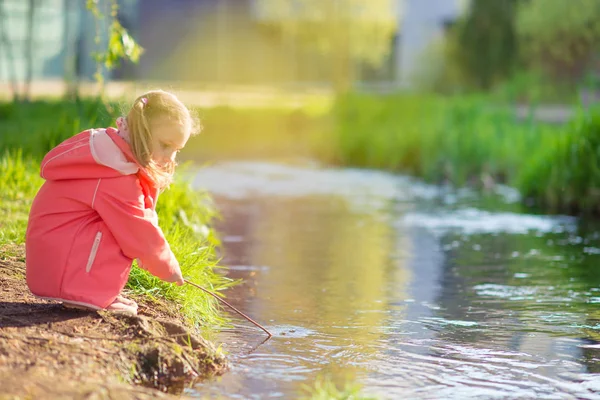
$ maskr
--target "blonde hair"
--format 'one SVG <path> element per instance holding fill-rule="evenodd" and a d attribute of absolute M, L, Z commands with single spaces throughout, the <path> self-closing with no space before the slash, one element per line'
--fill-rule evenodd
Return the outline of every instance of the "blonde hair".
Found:
<path fill-rule="evenodd" d="M 202 128 L 198 119 L 174 94 L 161 90 L 152 90 L 138 97 L 134 102 L 126 117 L 129 133 L 130 144 L 133 153 L 139 163 L 147 172 L 159 189 L 164 190 L 170 185 L 176 164 L 174 162 L 164 166 L 159 165 L 152 160 L 152 127 L 157 122 L 166 120 L 172 123 L 183 125 L 190 132 L 190 136 L 198 134 Z"/>

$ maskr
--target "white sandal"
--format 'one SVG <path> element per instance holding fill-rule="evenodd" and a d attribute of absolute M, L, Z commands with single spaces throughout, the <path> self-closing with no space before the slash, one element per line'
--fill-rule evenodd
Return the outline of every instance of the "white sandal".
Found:
<path fill-rule="evenodd" d="M 138 306 L 136 302 L 119 295 L 106 309 L 111 312 L 115 313 L 128 315 L 133 316 L 137 315 Z"/>
<path fill-rule="evenodd" d="M 137 314 L 138 306 L 136 302 L 120 295 L 105 309 L 113 313 L 128 315 L 131 316 L 136 316 Z M 69 301 L 61 299 L 62 303 L 65 308 L 83 310 L 94 311 L 103 310 L 100 308 L 92 305 Z"/>

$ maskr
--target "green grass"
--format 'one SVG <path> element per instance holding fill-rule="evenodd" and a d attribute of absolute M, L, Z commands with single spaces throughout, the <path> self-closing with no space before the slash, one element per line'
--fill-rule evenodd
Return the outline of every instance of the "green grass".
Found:
<path fill-rule="evenodd" d="M 549 211 L 564 211 L 572 213 L 589 213 L 600 214 L 600 110 L 596 110 L 590 114 L 581 113 L 576 117 L 564 128 L 565 133 L 559 136 L 549 145 L 539 149 L 525 164 L 515 183 L 526 196 L 532 199 Z"/>
<path fill-rule="evenodd" d="M 530 121 L 517 122 L 511 108 L 495 107 L 478 97 L 443 98 L 439 96 L 409 95 L 403 94 L 384 97 L 361 95 L 350 95 L 339 99 L 334 108 L 336 123 L 336 134 L 330 157 L 341 164 L 380 168 L 412 174 L 433 182 L 450 181 L 459 185 L 488 176 L 500 181 L 509 181 L 517 175 L 524 159 L 533 148 L 544 146 L 561 132 L 559 128 Z"/>
<path fill-rule="evenodd" d="M 311 150 L 308 137 L 316 137 L 321 142 L 324 134 L 323 123 L 329 117 L 321 107 L 316 110 L 309 104 L 304 107 L 293 109 L 279 107 L 247 108 L 224 106 L 196 109 L 204 127 L 203 133 L 190 139 L 182 153 L 182 157 L 188 159 L 211 158 L 226 155 L 230 157 L 258 157 L 272 155 L 297 154 L 301 152 L 307 156 Z M 115 119 L 123 113 L 127 106 L 126 102 L 114 102 L 106 105 L 93 99 L 83 99 L 77 103 L 58 101 L 38 101 L 27 104 L 0 103 L 0 150 L 20 148 L 24 154 L 30 154 L 40 158 L 61 141 L 85 129 L 93 127 L 115 126 Z"/>
<path fill-rule="evenodd" d="M 38 189 L 42 182 L 38 172 L 39 170 L 39 162 L 30 156 L 24 156 L 20 150 L 10 151 L 6 151 L 0 158 L 0 199 L 0 213 L 4 216 L 0 223 L 0 244 L 3 245 L 9 243 L 23 243 L 25 238 L 25 234 L 30 204 Z"/>
<path fill-rule="evenodd" d="M 204 130 L 202 134 L 191 139 L 181 155 L 187 158 L 207 158 L 230 157 L 238 159 L 247 157 L 254 158 L 279 157 L 283 158 L 287 155 L 304 156 L 310 156 L 310 139 L 319 135 L 324 134 L 323 123 L 329 117 L 321 113 L 313 113 L 308 109 L 283 109 L 275 107 L 258 109 L 227 107 L 222 106 L 209 109 L 199 109 L 198 113 L 203 121 Z"/>
<path fill-rule="evenodd" d="M 177 178 L 172 186 L 160 196 L 157 208 L 159 223 L 179 262 L 184 277 L 214 292 L 219 292 L 236 283 L 218 273 L 222 267 L 218 265 L 215 249 L 220 243 L 215 231 L 210 225 L 217 215 L 210 198 L 206 193 L 195 191 L 182 175 L 183 171 L 178 170 Z M 133 268 L 127 287 L 135 292 L 164 298 L 175 301 L 192 323 L 203 323 L 213 326 L 225 322 L 219 315 L 218 308 L 215 300 L 198 289 L 189 285 L 178 286 L 167 283 L 139 268 Z"/>
<path fill-rule="evenodd" d="M 61 102 L 38 102 L 22 105 L 0 102 L 0 155 L 0 211 L 5 217 L 0 224 L 0 244 L 20 244 L 24 242 L 26 225 L 31 202 L 43 182 L 39 175 L 39 163 L 46 152 L 63 140 L 84 129 L 111 125 L 118 114 L 118 109 L 109 110 L 96 100 L 86 100 L 78 104 Z M 236 283 L 221 275 L 215 249 L 220 243 L 211 223 L 218 215 L 207 194 L 195 191 L 185 177 L 186 168 L 179 168 L 173 185 L 161 195 L 157 207 L 160 224 L 181 266 L 184 277 L 216 293 Z M 145 271 L 135 267 L 132 271 L 127 287 L 135 292 L 163 298 L 175 302 L 189 322 L 210 326 L 218 326 L 227 322 L 219 312 L 219 305 L 215 299 L 188 285 L 178 286 L 164 282 Z"/>
<path fill-rule="evenodd" d="M 566 80 L 561 80 L 551 79 L 547 74 L 542 71 L 534 69 L 518 71 L 512 75 L 509 79 L 497 85 L 490 94 L 491 97 L 500 101 L 509 102 L 535 103 L 558 104 L 576 104 L 579 99 L 579 95 L 578 90 L 580 85 L 575 84 Z"/>
<path fill-rule="evenodd" d="M 414 94 L 400 94 L 388 96 L 376 96 L 352 94 L 338 99 L 333 109 L 335 124 L 333 140 L 320 149 L 329 161 L 342 165 L 384 169 L 414 175 L 435 183 L 450 182 L 457 186 L 469 185 L 485 187 L 494 182 L 505 183 L 518 188 L 526 198 L 532 200 L 548 212 L 600 213 L 600 177 L 598 171 L 600 152 L 600 110 L 593 110 L 589 113 L 580 112 L 567 126 L 547 124 L 530 118 L 522 121 L 518 120 L 512 107 L 495 105 L 489 97 L 475 96 L 445 97 Z"/>
<path fill-rule="evenodd" d="M 52 148 L 65 139 L 85 129 L 105 126 L 108 122 L 114 125 L 114 120 L 118 115 L 118 109 L 110 111 L 99 101 L 89 99 L 78 103 L 46 101 L 39 101 L 26 104 L 0 103 L 0 119 L 2 130 L 0 137 L 0 151 L 20 149 L 24 155 L 29 155 L 40 159 Z"/>

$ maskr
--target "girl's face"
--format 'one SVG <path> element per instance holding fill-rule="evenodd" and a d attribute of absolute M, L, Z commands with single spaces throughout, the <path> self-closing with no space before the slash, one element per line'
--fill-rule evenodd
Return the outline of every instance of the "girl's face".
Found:
<path fill-rule="evenodd" d="M 171 122 L 157 122 L 151 127 L 152 137 L 152 142 L 151 146 L 152 154 L 152 160 L 160 166 L 165 166 L 175 161 L 176 155 L 186 144 L 190 136 L 190 130 L 185 128 L 186 126 Z"/>

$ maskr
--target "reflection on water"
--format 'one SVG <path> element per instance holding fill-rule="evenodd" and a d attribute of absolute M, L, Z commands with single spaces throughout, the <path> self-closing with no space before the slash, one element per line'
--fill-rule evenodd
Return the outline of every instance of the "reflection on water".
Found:
<path fill-rule="evenodd" d="M 401 177 L 361 170 L 323 170 L 250 162 L 226 163 L 201 170 L 195 184 L 212 192 L 224 217 L 219 227 L 224 243 L 224 264 L 231 266 L 229 274 L 246 282 L 230 291 L 228 300 L 273 332 L 274 338 L 262 344 L 264 333 L 242 319 L 217 337 L 232 359 L 232 370 L 220 378 L 198 385 L 194 393 L 203 397 L 238 398 L 293 398 L 301 394 L 302 384 L 312 384 L 318 376 L 326 375 L 341 383 L 348 379 L 362 383 L 365 392 L 383 398 L 463 399 L 468 398 L 600 398 L 600 269 L 597 265 L 600 241 L 592 223 L 583 228 L 572 218 L 526 215 L 520 212 L 512 191 L 505 188 L 489 203 L 467 191 L 451 193 Z"/>

